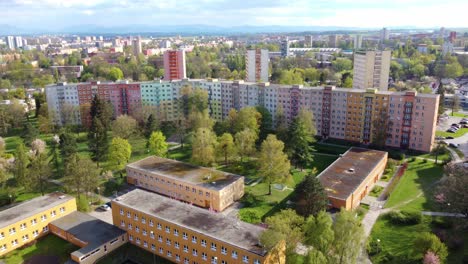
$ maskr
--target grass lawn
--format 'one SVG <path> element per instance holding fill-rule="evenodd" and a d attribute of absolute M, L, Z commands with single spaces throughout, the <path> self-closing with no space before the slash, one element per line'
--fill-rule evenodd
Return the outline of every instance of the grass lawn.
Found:
<path fill-rule="evenodd" d="M 424 160 L 417 160 L 413 162 L 409 162 L 408 168 L 391 194 L 385 206 L 388 208 L 399 205 L 397 209 L 410 209 L 419 211 L 424 210 L 430 211 L 434 208 L 432 199 L 430 198 L 433 193 L 433 188 L 432 184 L 442 177 L 442 167 L 431 162 L 424 162 Z M 402 206 L 401 203 L 414 199 L 414 200 Z M 418 196 L 422 191 L 422 195 Z"/>
<path fill-rule="evenodd" d="M 443 150 L 441 154 L 440 152 L 437 158 L 438 158 L 438 163 L 440 163 L 451 158 L 450 153 L 448 150 L 444 149 Z M 425 159 L 435 159 L 436 156 L 435 153 L 431 152 L 431 153 L 422 154 L 414 156 L 410 155 L 407 156 L 407 158 L 415 157 Z"/>
<path fill-rule="evenodd" d="M 449 116 L 460 117 L 467 117 L 468 115 L 458 112 L 454 112 L 453 115 L 450 113 Z"/>
<path fill-rule="evenodd" d="M 450 133 L 445 131 L 436 131 L 436 136 L 447 137 L 453 137 L 455 138 L 463 136 L 464 134 L 468 133 L 468 128 L 462 128 L 460 129 L 454 133 Z"/>
<path fill-rule="evenodd" d="M 22 263 L 29 259 L 33 256 L 56 256 L 60 259 L 60 263 L 64 263 L 68 259 L 70 258 L 70 253 L 78 249 L 78 247 L 64 240 L 53 235 L 48 235 L 45 237 L 40 239 L 34 243 L 30 246 L 14 250 L 5 256 L 3 256 L 0 260 L 4 261 L 7 264 L 17 264 Z"/>
<path fill-rule="evenodd" d="M 441 232 L 446 234 L 446 240 L 445 242 L 449 248 L 449 256 L 446 263 L 461 264 L 463 256 L 463 251 L 468 249 L 468 245 L 466 245 L 468 236 L 466 232 L 463 234 L 452 227 L 443 227 L 445 228 L 435 227 L 433 222 L 433 218 L 429 216 L 424 216 L 421 224 L 404 226 L 391 224 L 384 216 L 380 216 L 373 228 L 370 237 L 373 239 L 379 239 L 383 251 L 371 257 L 371 259 L 374 264 L 383 263 L 421 263 L 421 261 L 414 259 L 414 255 L 412 251 L 415 239 L 423 232 L 433 232 L 438 229 Z M 461 247 L 453 247 L 451 241 L 446 241 L 450 239 L 450 238 L 455 238 L 465 240 L 465 248 Z M 394 262 L 384 262 L 383 260 L 384 252 L 397 258 L 392 261 Z M 409 262 L 405 262 L 401 259 L 397 259 L 400 257 L 411 260 Z"/>

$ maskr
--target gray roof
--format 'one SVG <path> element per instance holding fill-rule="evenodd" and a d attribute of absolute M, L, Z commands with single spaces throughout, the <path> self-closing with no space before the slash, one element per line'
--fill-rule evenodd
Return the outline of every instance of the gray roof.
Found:
<path fill-rule="evenodd" d="M 52 208 L 58 205 L 66 202 L 75 198 L 59 192 L 55 192 L 46 195 L 31 199 L 31 200 L 21 203 L 7 209 L 0 211 L 0 229 L 7 226 L 18 222 Z"/>
<path fill-rule="evenodd" d="M 80 240 L 88 243 L 85 247 L 81 248 L 71 254 L 79 257 L 83 256 L 91 252 L 95 249 L 112 240 L 126 233 L 125 231 L 89 215 L 76 211 L 49 223 L 54 226 L 55 226 L 68 233 Z"/>
<path fill-rule="evenodd" d="M 328 195 L 328 196 L 340 199 L 347 199 L 361 184 L 368 176 L 371 171 L 387 156 L 387 152 L 360 148 L 352 147 L 322 172 L 318 176 L 319 179 Z"/>
<path fill-rule="evenodd" d="M 209 189 L 219 190 L 244 177 L 237 175 L 213 169 L 194 165 L 174 160 L 153 156 L 148 157 L 127 165 L 127 168 L 139 169 L 147 172 L 151 174 L 156 174 L 177 180 L 180 180 L 202 186 Z"/>
<path fill-rule="evenodd" d="M 211 212 L 207 210 L 197 207 L 153 193 L 139 189 L 136 189 L 112 201 L 113 202 L 158 218 L 213 238 L 238 247 L 259 255 L 264 256 L 266 252 L 259 245 L 259 239 L 260 235 L 265 229 L 259 226 L 243 222 L 231 217 L 224 216 L 223 214 Z"/>

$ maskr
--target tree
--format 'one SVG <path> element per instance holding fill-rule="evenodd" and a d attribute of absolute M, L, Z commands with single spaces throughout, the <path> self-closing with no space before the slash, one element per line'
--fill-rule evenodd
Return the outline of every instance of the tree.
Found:
<path fill-rule="evenodd" d="M 64 183 L 67 188 L 77 194 L 79 200 L 81 196 L 84 193 L 87 199 L 89 197 L 89 193 L 96 189 L 99 183 L 99 171 L 97 166 L 90 159 L 86 157 L 82 157 L 74 153 L 69 159 L 67 163 L 65 168 L 65 172 Z"/>
<path fill-rule="evenodd" d="M 235 134 L 235 142 L 236 150 L 240 157 L 240 161 L 243 162 L 243 158 L 252 154 L 255 152 L 255 142 L 257 139 L 256 133 L 249 129 L 243 129 L 245 130 L 239 132 Z"/>
<path fill-rule="evenodd" d="M 109 71 L 108 78 L 113 81 L 115 81 L 120 80 L 124 78 L 124 75 L 121 69 L 116 67 L 111 67 Z"/>
<path fill-rule="evenodd" d="M 16 184 L 19 186 L 25 187 L 27 190 L 30 186 L 30 182 L 27 176 L 27 168 L 29 164 L 29 160 L 27 155 L 26 153 L 26 149 L 25 145 L 21 142 L 17 147 L 15 153 L 14 167 L 13 168 Z"/>
<path fill-rule="evenodd" d="M 60 139 L 58 135 L 54 135 L 51 141 L 50 146 L 49 154 L 50 158 L 50 161 L 53 165 L 55 170 L 58 172 L 60 168 L 60 152 L 59 154 L 60 148 Z"/>
<path fill-rule="evenodd" d="M 234 129 L 236 133 L 242 131 L 246 129 L 249 129 L 254 132 L 258 136 L 260 125 L 261 114 L 259 113 L 255 107 L 244 107 L 237 113 L 236 122 L 234 125 Z"/>
<path fill-rule="evenodd" d="M 328 202 L 328 198 L 323 187 L 321 183 L 315 175 L 310 174 L 305 177 L 303 181 L 296 186 L 295 191 L 295 199 L 294 199 L 296 203 L 295 208 L 298 214 L 302 215 L 306 217 L 310 215 L 315 215 L 321 211 L 326 209 Z"/>
<path fill-rule="evenodd" d="M 31 144 L 31 149 L 34 155 L 37 156 L 45 152 L 46 148 L 46 144 L 43 140 L 39 139 L 35 139 Z"/>
<path fill-rule="evenodd" d="M 153 155 L 161 157 L 165 157 L 167 154 L 168 149 L 168 145 L 166 141 L 166 137 L 164 135 L 161 131 L 153 131 L 148 141 L 148 146 L 150 151 Z"/>
<path fill-rule="evenodd" d="M 5 142 L 5 139 L 2 137 L 0 137 L 0 155 L 1 157 L 4 153 L 6 144 Z"/>
<path fill-rule="evenodd" d="M 144 133 L 145 137 L 148 138 L 151 136 L 152 132 L 158 129 L 158 123 L 153 114 L 150 114 L 147 119 L 145 126 Z"/>
<path fill-rule="evenodd" d="M 413 251 L 415 256 L 419 259 L 423 259 L 424 255 L 429 251 L 435 254 L 439 259 L 441 263 L 444 263 L 448 255 L 448 251 L 446 245 L 442 242 L 440 240 L 436 235 L 428 232 L 424 232 L 415 239 Z"/>
<path fill-rule="evenodd" d="M 94 117 L 92 121 L 90 129 L 88 133 L 88 144 L 92 159 L 95 161 L 101 161 L 105 159 L 105 156 L 108 152 L 108 137 L 107 132 L 105 127 L 101 121 L 98 117 Z"/>
<path fill-rule="evenodd" d="M 288 137 L 289 139 L 288 130 L 289 128 L 286 116 L 285 116 L 283 108 L 281 104 L 277 107 L 275 115 L 275 128 L 277 137 L 284 142 L 287 142 Z"/>
<path fill-rule="evenodd" d="M 261 234 L 260 238 L 261 244 L 265 246 L 266 248 L 270 248 L 278 243 L 280 241 L 285 239 L 287 247 L 287 252 L 291 252 L 302 239 L 303 237 L 302 227 L 304 223 L 304 217 L 297 215 L 295 211 L 291 209 L 287 209 L 281 211 L 273 216 L 267 217 L 265 221 L 269 228 Z"/>
<path fill-rule="evenodd" d="M 223 156 L 224 158 L 224 163 L 227 164 L 230 159 L 232 159 L 235 154 L 236 149 L 235 148 L 233 136 L 229 133 L 224 133 L 223 135 L 218 138 L 217 150 L 218 156 Z"/>
<path fill-rule="evenodd" d="M 349 76 L 347 76 L 344 80 L 341 86 L 344 88 L 352 88 L 353 84 L 353 78 Z"/>
<path fill-rule="evenodd" d="M 315 142 L 314 136 L 316 132 L 314 123 L 312 117 L 312 113 L 309 111 L 305 111 L 301 110 L 299 114 L 293 121 L 290 127 L 288 135 L 289 137 L 289 149 L 290 155 L 295 165 L 300 167 L 301 169 L 307 166 L 313 159 L 312 151 L 313 151 L 311 144 Z"/>
<path fill-rule="evenodd" d="M 39 135 L 39 133 L 36 127 L 31 124 L 30 122 L 26 122 L 24 128 L 22 136 L 26 145 L 30 146 L 30 145 L 34 139 L 36 139 Z"/>
<path fill-rule="evenodd" d="M 283 183 L 287 181 L 290 177 L 290 163 L 288 159 L 286 154 L 283 152 L 284 148 L 284 143 L 277 139 L 275 135 L 268 135 L 265 141 L 262 142 L 261 149 L 258 161 L 258 168 L 259 174 L 263 176 L 265 181 L 268 183 L 269 189 L 268 195 L 271 195 L 271 184 L 274 182 Z"/>
<path fill-rule="evenodd" d="M 442 83 L 440 83 L 437 91 L 437 95 L 438 93 L 440 96 L 439 100 L 438 115 L 442 115 L 445 111 L 445 88 Z"/>
<path fill-rule="evenodd" d="M 78 152 L 76 138 L 71 132 L 65 131 L 64 132 L 60 134 L 59 141 L 58 141 L 60 148 L 60 153 L 65 163 L 66 163 L 69 157 Z"/>
<path fill-rule="evenodd" d="M 212 130 L 205 128 L 200 128 L 193 134 L 192 147 L 192 161 L 198 164 L 206 166 L 211 165 L 215 161 L 215 157 L 216 137 Z"/>
<path fill-rule="evenodd" d="M 260 116 L 259 121 L 260 119 L 259 132 L 259 141 L 264 141 L 262 140 L 266 139 L 267 135 L 273 133 L 272 126 L 273 125 L 272 116 L 268 110 L 268 109 L 262 106 L 257 106 L 256 109 Z"/>
<path fill-rule="evenodd" d="M 328 261 L 325 255 L 321 252 L 315 249 L 310 249 L 305 259 L 304 264 L 327 264 L 328 262 Z"/>
<path fill-rule="evenodd" d="M 377 114 L 375 119 L 374 119 L 372 123 L 374 131 L 373 132 L 372 142 L 375 146 L 379 148 L 383 148 L 385 146 L 388 136 L 388 129 L 389 127 L 392 123 L 386 110 L 385 109 L 381 109 Z"/>
<path fill-rule="evenodd" d="M 333 246 L 334 238 L 333 221 L 330 215 L 325 211 L 320 211 L 315 218 L 312 214 L 307 218 L 305 222 L 304 227 L 305 241 L 304 239 L 305 244 L 311 246 L 322 253 L 327 256 Z"/>
<path fill-rule="evenodd" d="M 353 66 L 353 64 L 351 60 L 347 58 L 337 58 L 336 60 L 332 61 L 332 66 L 335 71 L 336 72 L 340 72 L 352 70 Z"/>
<path fill-rule="evenodd" d="M 466 191 L 468 188 L 468 177 L 465 176 L 468 175 L 468 169 L 462 166 L 458 165 L 447 165 L 444 170 L 445 180 L 440 183 L 437 189 L 435 197 L 440 206 L 441 210 L 461 214 L 468 218 L 468 207 L 467 205 L 468 195 Z"/>
<path fill-rule="evenodd" d="M 46 117 L 42 115 L 39 115 L 37 120 L 38 124 L 38 128 L 41 133 L 46 134 L 47 134 L 51 132 L 53 128 L 53 124 L 50 118 Z"/>
<path fill-rule="evenodd" d="M 121 115 L 116 118 L 116 120 L 112 122 L 112 126 L 113 136 L 115 137 L 119 137 L 125 139 L 127 139 L 136 132 L 137 126 L 137 122 L 134 118 L 127 115 Z"/>
<path fill-rule="evenodd" d="M 109 147 L 109 156 L 108 154 L 109 161 L 112 165 L 115 170 L 122 170 L 124 169 L 126 164 L 130 158 L 132 150 L 131 146 L 127 140 L 119 137 L 114 137 L 116 138 L 113 138 Z M 121 175 L 123 177 L 122 172 Z"/>
<path fill-rule="evenodd" d="M 439 257 L 434 253 L 430 251 L 428 251 L 424 256 L 423 260 L 423 264 L 439 264 L 441 263 Z"/>
<path fill-rule="evenodd" d="M 454 115 L 454 112 L 458 112 L 460 109 L 460 99 L 457 95 L 453 95 L 451 108 L 452 116 Z"/>
<path fill-rule="evenodd" d="M 196 131 L 201 128 L 206 128 L 211 130 L 213 128 L 214 122 L 210 117 L 208 109 L 206 109 L 202 111 L 196 111 L 190 112 L 189 116 L 190 124 L 192 131 Z"/>
<path fill-rule="evenodd" d="M 112 107 L 109 102 L 103 101 L 96 95 L 95 95 L 92 101 L 90 111 L 91 120 L 94 120 L 95 118 L 99 119 L 99 120 L 106 130 L 108 130 L 110 126 L 111 123 L 112 113 L 113 112 Z M 91 124 L 91 128 L 92 126 L 94 124 Z"/>
<path fill-rule="evenodd" d="M 45 191 L 45 186 L 48 180 L 52 173 L 51 169 L 49 164 L 47 155 L 43 152 L 39 152 L 32 160 L 28 172 L 28 176 L 30 181 L 32 182 L 31 186 L 38 189 L 43 196 Z"/>
<path fill-rule="evenodd" d="M 364 231 L 359 219 L 356 218 L 353 212 L 347 211 L 342 208 L 340 212 L 337 216 L 333 229 L 334 229 L 333 254 L 330 255 L 330 262 L 339 264 L 350 263 L 356 263 L 357 258 L 361 249 L 362 249 L 362 244 L 364 240 Z"/>

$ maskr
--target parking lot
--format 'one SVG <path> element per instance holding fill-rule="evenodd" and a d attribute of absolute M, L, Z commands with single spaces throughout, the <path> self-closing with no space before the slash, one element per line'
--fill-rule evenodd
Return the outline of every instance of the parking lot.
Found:
<path fill-rule="evenodd" d="M 444 141 L 448 144 L 453 143 L 458 145 L 458 149 L 464 153 L 466 159 L 467 156 L 468 158 L 468 133 L 460 137 L 452 139 L 444 139 Z M 455 123 L 459 123 L 462 119 L 462 117 L 453 117 L 449 115 L 448 117 L 440 120 L 438 125 L 437 130 L 441 131 L 445 131 L 450 128 L 451 124 Z M 468 113 L 465 112 L 465 114 L 468 114 Z"/>

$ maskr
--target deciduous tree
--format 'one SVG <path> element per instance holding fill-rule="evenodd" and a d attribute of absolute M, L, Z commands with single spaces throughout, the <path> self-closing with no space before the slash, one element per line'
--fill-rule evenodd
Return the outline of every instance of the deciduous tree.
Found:
<path fill-rule="evenodd" d="M 74 153 L 69 159 L 67 163 L 65 168 L 65 172 L 64 183 L 67 188 L 77 194 L 78 200 L 84 194 L 88 198 L 90 193 L 98 187 L 99 179 L 99 171 L 97 166 L 90 159 L 86 157 L 82 157 Z"/>
<path fill-rule="evenodd" d="M 236 148 L 235 148 L 233 136 L 229 133 L 224 133 L 223 135 L 218 138 L 217 150 L 218 156 L 220 156 L 224 157 L 224 163 L 228 165 L 228 161 L 232 159 L 235 154 Z"/>
<path fill-rule="evenodd" d="M 164 135 L 161 131 L 153 131 L 148 141 L 148 146 L 150 151 L 153 155 L 161 157 L 165 157 L 167 153 L 168 149 L 168 145 L 166 141 L 166 137 Z"/>
<path fill-rule="evenodd" d="M 113 136 L 115 137 L 119 137 L 125 139 L 127 139 L 131 136 L 136 133 L 137 126 L 137 122 L 134 118 L 127 115 L 120 115 L 112 122 L 112 126 Z"/>
<path fill-rule="evenodd" d="M 113 138 L 109 147 L 109 156 L 108 154 L 109 161 L 112 165 L 112 167 L 116 170 L 120 170 L 124 169 L 126 164 L 130 158 L 132 150 L 131 146 L 128 141 L 128 140 L 122 138 L 116 137 L 114 138 Z"/>
<path fill-rule="evenodd" d="M 420 259 L 423 259 L 424 255 L 429 251 L 434 253 L 439 259 L 443 264 L 448 255 L 448 251 L 446 245 L 442 242 L 440 240 L 436 235 L 428 232 L 424 232 L 418 236 L 414 242 L 414 246 L 413 251 L 415 256 Z"/>
<path fill-rule="evenodd" d="M 39 152 L 32 160 L 30 166 L 28 170 L 28 177 L 32 184 L 33 189 L 38 189 L 43 196 L 45 192 L 45 187 L 49 178 L 52 174 L 52 172 L 49 164 L 47 155 L 43 152 Z"/>
<path fill-rule="evenodd" d="M 260 237 L 261 244 L 267 247 L 267 248 L 271 248 L 275 245 L 281 240 L 285 240 L 287 247 L 287 251 L 290 252 L 294 249 L 299 242 L 302 241 L 303 237 L 302 227 L 304 223 L 304 217 L 297 215 L 295 211 L 291 209 L 287 209 L 282 211 L 272 216 L 268 217 L 265 221 L 269 228 L 265 231 L 264 231 Z"/>
<path fill-rule="evenodd" d="M 29 160 L 26 152 L 26 148 L 24 144 L 21 142 L 17 147 L 15 153 L 15 159 L 13 167 L 14 174 L 17 186 L 21 186 L 27 189 L 30 187 L 30 182 L 27 176 L 27 168 L 29 164 Z"/>
<path fill-rule="evenodd" d="M 248 156 L 254 153 L 255 151 L 255 143 L 257 139 L 257 137 L 256 133 L 249 129 L 245 129 L 245 130 L 239 132 L 235 134 L 235 142 L 236 150 L 240 157 L 240 161 L 243 162 L 244 157 Z"/>
<path fill-rule="evenodd" d="M 333 228 L 334 232 L 333 251 L 329 258 L 329 262 L 332 263 L 342 264 L 349 263 L 356 263 L 359 253 L 362 248 L 362 244 L 364 240 L 364 231 L 359 219 L 356 218 L 353 212 L 347 211 L 345 209 L 341 209 L 340 213 L 338 214 L 335 222 Z"/>
<path fill-rule="evenodd" d="M 277 139 L 275 135 L 268 135 L 265 141 L 262 142 L 261 149 L 258 161 L 258 170 L 260 175 L 264 177 L 264 181 L 268 183 L 269 189 L 268 195 L 271 195 L 271 184 L 275 182 L 279 183 L 283 183 L 287 181 L 290 177 L 290 163 L 288 159 L 286 154 L 283 152 L 284 148 L 284 143 Z"/>
<path fill-rule="evenodd" d="M 200 128 L 193 134 L 192 147 L 192 161 L 196 163 L 204 166 L 208 166 L 215 162 L 215 157 L 216 137 L 213 131 L 209 129 L 205 128 Z"/>

